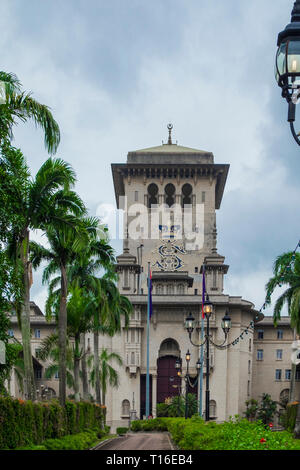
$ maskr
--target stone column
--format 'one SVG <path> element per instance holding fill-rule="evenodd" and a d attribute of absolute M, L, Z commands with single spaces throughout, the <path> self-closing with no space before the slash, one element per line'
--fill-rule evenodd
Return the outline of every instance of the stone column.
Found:
<path fill-rule="evenodd" d="M 152 412 L 153 418 L 156 418 L 156 414 L 157 396 L 157 374 L 152 374 Z"/>

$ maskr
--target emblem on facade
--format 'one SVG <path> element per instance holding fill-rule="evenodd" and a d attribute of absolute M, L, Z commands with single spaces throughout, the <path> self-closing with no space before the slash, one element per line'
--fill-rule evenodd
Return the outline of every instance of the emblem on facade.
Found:
<path fill-rule="evenodd" d="M 183 246 L 176 241 L 167 240 L 165 241 L 163 240 L 161 245 L 157 247 L 155 251 L 160 255 L 160 260 L 155 262 L 151 267 L 157 267 L 164 271 L 171 271 L 173 272 L 178 270 L 184 266 L 182 259 L 178 256 L 186 254 L 185 250 L 184 250 Z"/>
<path fill-rule="evenodd" d="M 180 225 L 171 225 L 170 227 L 167 225 L 159 225 L 159 230 L 162 239 L 171 239 L 171 238 L 175 239 L 178 234 L 180 233 L 181 227 Z"/>

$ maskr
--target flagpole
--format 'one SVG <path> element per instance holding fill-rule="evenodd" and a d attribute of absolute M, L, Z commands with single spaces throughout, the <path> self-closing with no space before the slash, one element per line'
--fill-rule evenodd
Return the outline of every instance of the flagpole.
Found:
<path fill-rule="evenodd" d="M 150 414 L 150 392 L 149 361 L 149 340 L 150 318 L 150 297 L 151 293 L 150 278 L 150 262 L 148 262 L 148 294 L 147 315 L 147 364 L 146 385 L 146 419 L 148 419 Z"/>
<path fill-rule="evenodd" d="M 200 387 L 199 394 L 199 416 L 203 417 L 202 416 L 202 400 L 203 380 L 203 362 L 204 350 L 204 346 L 202 343 L 200 350 L 200 364 L 201 362 L 200 374 L 199 389 Z M 202 314 L 201 316 L 201 343 L 203 342 L 204 336 L 204 320 Z"/>

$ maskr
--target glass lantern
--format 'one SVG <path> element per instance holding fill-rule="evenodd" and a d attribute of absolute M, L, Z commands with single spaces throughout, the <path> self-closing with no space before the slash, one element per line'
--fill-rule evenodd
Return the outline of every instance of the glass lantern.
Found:
<path fill-rule="evenodd" d="M 192 334 L 195 327 L 195 320 L 191 313 L 190 313 L 188 317 L 186 318 L 185 323 L 185 327 L 189 334 Z"/>
<path fill-rule="evenodd" d="M 284 92 L 288 93 L 288 90 L 292 90 L 292 88 L 300 86 L 300 37 L 299 39 L 289 40 L 285 41 L 281 43 L 278 49 L 276 58 L 275 75 L 278 85 L 282 88 Z"/>
<path fill-rule="evenodd" d="M 208 295 L 206 295 L 206 299 L 203 305 L 203 310 L 206 317 L 210 317 L 210 314 L 211 316 L 213 310 L 213 306 L 209 299 Z"/>
<path fill-rule="evenodd" d="M 231 327 L 231 318 L 229 317 L 228 310 L 222 320 L 221 326 L 226 336 L 229 332 Z"/>
<path fill-rule="evenodd" d="M 188 349 L 188 352 L 186 354 L 186 362 L 189 363 L 191 359 L 191 355 Z"/>
<path fill-rule="evenodd" d="M 292 89 L 295 88 L 300 87 L 300 0 L 296 0 L 292 13 L 291 22 L 283 31 L 279 33 L 277 42 L 278 48 L 276 57 L 275 72 L 276 81 L 281 88 L 283 96 L 289 100 L 292 94 Z"/>

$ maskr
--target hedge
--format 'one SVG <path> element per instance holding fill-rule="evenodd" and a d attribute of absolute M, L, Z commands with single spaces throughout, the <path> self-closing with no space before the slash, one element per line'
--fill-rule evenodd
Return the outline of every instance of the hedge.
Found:
<path fill-rule="evenodd" d="M 46 403 L 35 403 L 18 399 L 13 399 L 9 397 L 0 397 L 0 449 L 13 449 L 24 446 L 41 444 L 44 440 L 60 438 L 66 435 L 79 433 L 88 429 L 101 430 L 104 419 L 104 410 L 98 405 L 87 402 L 67 402 L 65 408 L 61 407 L 58 402 L 53 401 Z"/>
<path fill-rule="evenodd" d="M 38 445 L 33 445 L 22 447 L 17 448 L 16 450 L 88 450 L 99 441 L 99 436 L 97 432 L 89 430 L 89 431 L 82 432 L 74 435 L 68 435 L 61 438 L 53 439 L 49 439 L 45 440 L 42 444 Z"/>
<path fill-rule="evenodd" d="M 271 431 L 269 427 L 264 425 L 261 421 L 253 422 L 238 417 L 234 420 L 218 424 L 212 421 L 206 423 L 199 416 L 186 420 L 182 418 L 157 418 L 152 420 L 134 421 L 131 426 L 132 431 L 168 431 L 174 443 L 182 450 L 300 450 L 300 440 L 295 440 L 290 432 L 285 431 L 279 432 Z"/>

